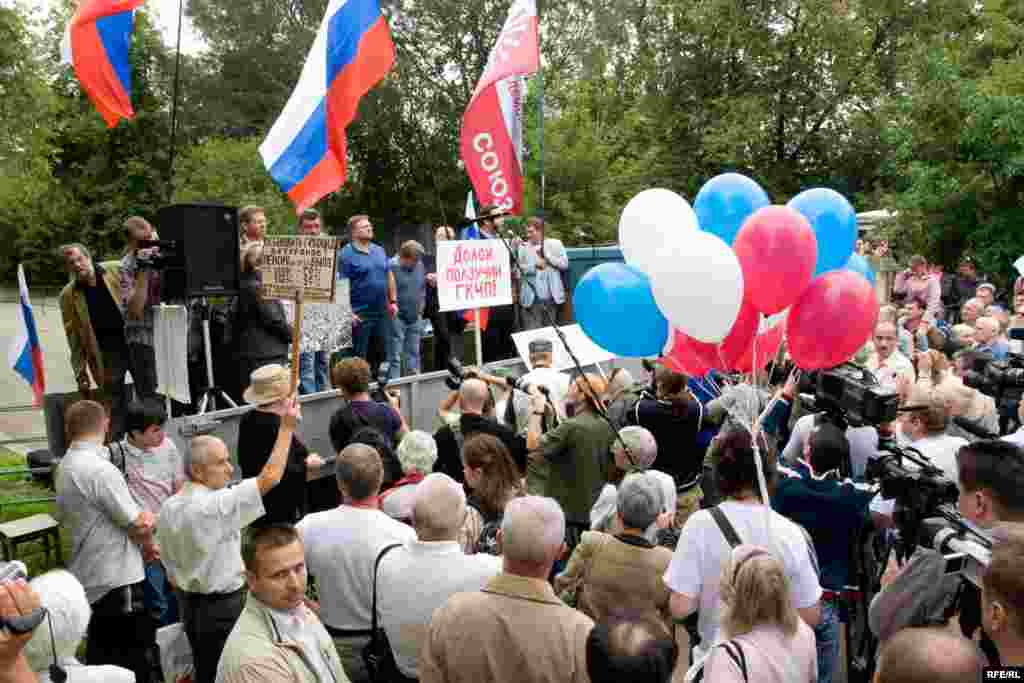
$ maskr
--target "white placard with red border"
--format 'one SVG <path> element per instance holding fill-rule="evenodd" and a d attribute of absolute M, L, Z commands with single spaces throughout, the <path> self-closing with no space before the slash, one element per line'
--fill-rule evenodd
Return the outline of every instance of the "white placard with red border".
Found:
<path fill-rule="evenodd" d="M 509 253 L 502 240 L 467 240 L 463 241 L 445 241 L 437 243 L 437 285 L 440 311 L 455 311 L 509 305 L 513 302 Z"/>

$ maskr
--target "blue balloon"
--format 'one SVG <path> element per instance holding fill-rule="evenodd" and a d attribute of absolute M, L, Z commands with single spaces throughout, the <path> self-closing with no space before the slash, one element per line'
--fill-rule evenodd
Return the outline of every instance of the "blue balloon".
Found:
<path fill-rule="evenodd" d="M 639 357 L 661 355 L 668 339 L 669 325 L 655 302 L 648 277 L 639 269 L 624 263 L 613 262 L 600 264 L 587 272 L 578 283 L 573 294 L 573 303 L 577 321 L 590 339 L 603 349 L 623 357 Z"/>
<path fill-rule="evenodd" d="M 863 276 L 874 286 L 876 279 L 875 273 L 865 258 L 861 254 L 853 253 L 850 257 L 846 265 L 846 269 L 859 273 Z"/>
<path fill-rule="evenodd" d="M 693 204 L 701 229 L 716 235 L 731 246 L 746 219 L 756 211 L 770 204 L 770 198 L 757 182 L 738 173 L 726 173 L 714 177 L 701 188 Z"/>
<path fill-rule="evenodd" d="M 827 188 L 817 188 L 801 192 L 786 205 L 801 213 L 809 222 L 814 231 L 818 247 L 817 261 L 814 275 L 816 276 L 828 271 L 844 268 L 853 253 L 858 232 L 857 215 L 851 204 L 839 193 Z"/>

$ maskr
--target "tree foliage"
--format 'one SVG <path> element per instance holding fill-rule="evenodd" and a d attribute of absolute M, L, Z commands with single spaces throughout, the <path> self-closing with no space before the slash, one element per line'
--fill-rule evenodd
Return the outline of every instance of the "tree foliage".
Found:
<path fill-rule="evenodd" d="M 1011 0 L 574 0 L 566 3 L 540 2 L 544 77 L 531 79 L 527 104 L 526 207 L 544 213 L 553 231 L 571 244 L 614 240 L 619 212 L 632 195 L 647 187 L 668 187 L 692 199 L 703 183 L 718 173 L 737 170 L 758 180 L 778 204 L 810 186 L 830 186 L 847 195 L 861 211 L 886 207 L 900 212 L 892 235 L 897 246 L 949 262 L 964 248 L 973 249 L 988 271 L 1008 275 L 1008 263 L 1024 252 L 1021 222 L 1024 203 L 1024 4 Z M 263 169 L 257 147 L 292 93 L 328 0 L 189 0 L 186 11 L 208 47 L 182 59 L 175 172 L 171 177 L 170 126 L 175 56 L 140 10 L 132 55 L 136 119 L 108 131 L 67 70 L 57 63 L 58 42 L 73 3 L 62 0 L 51 17 L 41 17 L 24 4 L 0 10 L 0 101 L 6 126 L 0 133 L 0 236 L 13 246 L 0 257 L 4 274 L 23 260 L 38 277 L 58 278 L 52 247 L 66 239 L 84 240 L 101 253 L 115 254 L 121 242 L 120 223 L 131 212 L 153 217 L 168 200 L 263 204 L 276 227 L 294 223 L 294 210 Z M 460 217 L 469 183 L 458 157 L 460 120 L 508 9 L 508 0 L 382 0 L 398 52 L 395 69 L 364 100 L 349 133 L 349 181 L 322 204 L 328 226 L 343 226 L 349 215 L 368 212 L 382 230 L 410 223 L 453 223 Z"/>

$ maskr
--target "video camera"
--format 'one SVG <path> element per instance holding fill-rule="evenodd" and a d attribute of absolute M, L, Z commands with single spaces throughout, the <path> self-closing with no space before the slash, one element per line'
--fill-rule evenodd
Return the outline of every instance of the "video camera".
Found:
<path fill-rule="evenodd" d="M 921 526 L 918 539 L 919 544 L 942 553 L 946 559 L 946 574 L 959 574 L 979 588 L 983 571 L 990 563 L 993 538 L 964 518 L 953 505 L 940 506 L 939 512 L 941 516 L 924 520 Z"/>
<path fill-rule="evenodd" d="M 823 413 L 841 427 L 877 426 L 896 420 L 899 401 L 898 392 L 878 386 L 877 379 L 869 372 L 850 363 L 829 370 L 802 374 L 798 390 L 803 394 L 813 394 L 814 411 Z"/>
<path fill-rule="evenodd" d="M 1015 408 L 1024 394 L 1024 355 L 1010 353 L 1006 360 L 996 361 L 989 353 L 974 354 L 970 362 L 970 369 L 964 373 L 963 380 L 965 385 L 995 398 L 1001 416 L 1005 418 L 1016 419 Z M 1015 340 L 1024 340 L 1024 329 L 1010 330 L 1010 337 Z"/>
<path fill-rule="evenodd" d="M 474 370 L 467 370 L 457 358 L 450 358 L 447 365 L 449 376 L 445 381 L 447 386 L 454 392 L 460 389 L 463 381 L 467 379 L 479 378 L 478 373 Z M 507 377 L 504 380 L 508 388 L 518 390 L 526 393 L 530 393 L 534 385 L 519 378 Z M 549 396 L 549 390 L 547 386 L 541 385 L 536 385 L 537 389 L 545 396 Z"/>
<path fill-rule="evenodd" d="M 955 506 L 959 496 L 957 485 L 945 477 L 943 471 L 918 452 L 911 449 L 901 448 L 890 442 L 880 442 L 880 454 L 866 463 L 865 478 L 870 482 L 879 484 L 881 496 L 885 499 L 895 500 L 894 521 L 899 530 L 903 555 L 908 556 L 919 541 L 921 530 L 925 519 L 942 516 L 943 506 Z"/>
<path fill-rule="evenodd" d="M 159 270 L 180 260 L 177 249 L 179 244 L 175 241 L 153 240 L 144 240 L 139 242 L 136 254 L 137 263 L 140 269 Z M 157 247 L 158 251 L 142 255 L 138 252 Z"/>

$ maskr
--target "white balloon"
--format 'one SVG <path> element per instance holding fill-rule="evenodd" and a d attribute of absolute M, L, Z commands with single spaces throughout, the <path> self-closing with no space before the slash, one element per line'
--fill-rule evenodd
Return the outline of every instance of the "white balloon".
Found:
<path fill-rule="evenodd" d="M 739 314 L 743 299 L 744 285 L 741 267 L 733 250 L 719 237 L 709 232 L 695 231 L 686 235 L 683 245 L 659 249 L 648 273 L 656 303 L 671 324 L 697 340 L 708 343 L 717 343 L 728 335 Z"/>
<path fill-rule="evenodd" d="M 783 321 L 787 320 L 790 309 L 788 306 L 786 309 L 768 317 L 762 317 L 760 321 L 758 333 L 760 334 L 768 331 Z"/>
<path fill-rule="evenodd" d="M 649 264 L 656 260 L 659 250 L 684 244 L 688 233 L 698 231 L 698 223 L 696 213 L 686 199 L 667 189 L 656 188 L 643 191 L 630 200 L 621 214 L 619 225 L 619 244 L 626 262 L 647 273 Z"/>

